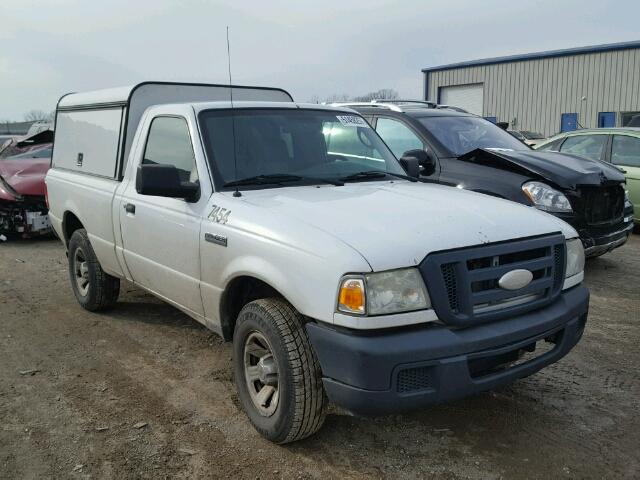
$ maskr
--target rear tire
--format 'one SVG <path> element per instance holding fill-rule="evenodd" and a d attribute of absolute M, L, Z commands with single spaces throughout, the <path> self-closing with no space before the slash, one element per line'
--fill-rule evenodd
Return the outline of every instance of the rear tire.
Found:
<path fill-rule="evenodd" d="M 320 429 L 325 419 L 326 396 L 323 389 L 321 370 L 308 338 L 304 324 L 304 317 L 285 301 L 277 298 L 255 300 L 249 303 L 240 312 L 235 328 L 233 340 L 234 379 L 241 403 L 251 422 L 258 432 L 270 441 L 281 444 L 297 441 L 311 435 Z"/>
<path fill-rule="evenodd" d="M 73 232 L 69 242 L 68 257 L 70 281 L 77 300 L 82 307 L 90 311 L 97 311 L 107 309 L 115 304 L 119 295 L 120 285 L 120 280 L 104 272 L 100 266 L 85 229 L 79 229 Z"/>

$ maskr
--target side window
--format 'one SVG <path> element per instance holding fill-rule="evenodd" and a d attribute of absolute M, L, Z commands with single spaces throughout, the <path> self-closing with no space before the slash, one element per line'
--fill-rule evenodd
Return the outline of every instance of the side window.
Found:
<path fill-rule="evenodd" d="M 561 148 L 561 152 L 574 154 L 588 158 L 597 160 L 601 159 L 603 150 L 607 140 L 607 135 L 601 135 L 577 135 L 568 137 L 562 145 Z"/>
<path fill-rule="evenodd" d="M 185 119 L 174 117 L 157 117 L 151 122 L 142 164 L 154 164 L 173 165 L 178 169 L 181 181 L 198 182 L 198 177 L 195 159 L 187 124 Z"/>
<path fill-rule="evenodd" d="M 640 139 L 635 137 L 623 135 L 614 135 L 612 144 L 611 161 L 614 164 L 623 166 L 640 167 Z"/>
<path fill-rule="evenodd" d="M 374 132 L 370 127 L 347 127 L 342 125 L 337 122 L 324 122 L 322 130 L 326 146 L 327 154 L 331 155 L 344 156 L 352 158 L 359 158 L 366 161 L 372 160 L 378 162 L 382 161 L 384 157 L 374 146 L 369 137 Z"/>
<path fill-rule="evenodd" d="M 405 125 L 399 121 L 387 118 L 378 118 L 376 126 L 376 131 L 387 144 L 397 158 L 401 158 L 406 151 L 418 149 L 424 149 L 424 145 L 417 135 Z"/>

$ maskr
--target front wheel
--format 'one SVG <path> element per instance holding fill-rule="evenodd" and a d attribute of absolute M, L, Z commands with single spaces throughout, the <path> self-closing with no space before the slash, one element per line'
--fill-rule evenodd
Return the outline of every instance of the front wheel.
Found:
<path fill-rule="evenodd" d="M 284 300 L 276 298 L 255 300 L 246 305 L 239 314 L 234 333 L 233 346 L 234 379 L 241 403 L 251 422 L 260 434 L 271 441 L 282 444 L 302 439 L 316 432 L 324 423 L 326 399 L 322 385 L 320 367 L 305 330 L 303 316 Z"/>
<path fill-rule="evenodd" d="M 77 300 L 82 307 L 90 311 L 102 310 L 112 306 L 116 302 L 119 295 L 120 280 L 104 272 L 94 252 L 85 229 L 79 229 L 73 232 L 69 242 L 68 257 L 70 281 Z"/>

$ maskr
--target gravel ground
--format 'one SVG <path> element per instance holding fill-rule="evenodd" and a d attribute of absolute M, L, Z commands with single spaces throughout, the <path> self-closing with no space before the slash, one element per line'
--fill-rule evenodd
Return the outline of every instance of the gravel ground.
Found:
<path fill-rule="evenodd" d="M 635 234 L 624 248 L 587 263 L 587 281 L 592 293 L 590 316 L 583 340 L 567 357 L 537 374 L 505 388 L 419 412 L 371 420 L 331 414 L 319 434 L 290 446 L 275 446 L 257 435 L 240 409 L 231 377 L 231 348 L 194 320 L 126 283 L 117 308 L 105 314 L 91 314 L 78 307 L 68 283 L 64 251 L 58 240 L 17 241 L 0 244 L 0 478 L 287 478 L 318 479 L 339 478 L 638 478 L 640 474 L 640 265 L 640 235 Z"/>

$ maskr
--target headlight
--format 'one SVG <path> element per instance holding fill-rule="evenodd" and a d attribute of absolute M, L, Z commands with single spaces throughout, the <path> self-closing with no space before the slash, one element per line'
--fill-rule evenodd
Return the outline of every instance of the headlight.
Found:
<path fill-rule="evenodd" d="M 412 311 L 430 308 L 431 304 L 427 291 L 421 276 L 417 269 L 412 268 L 367 274 L 362 276 L 349 276 L 342 279 L 339 295 L 338 310 L 347 313 L 363 315 L 379 315 Z"/>
<path fill-rule="evenodd" d="M 571 212 L 572 208 L 568 200 L 564 194 L 541 182 L 531 181 L 522 185 L 522 189 L 525 194 L 538 209 L 550 212 Z"/>
<path fill-rule="evenodd" d="M 584 270 L 585 258 L 583 245 L 580 239 L 573 239 L 566 242 L 566 269 L 565 278 L 571 277 L 580 273 Z"/>

